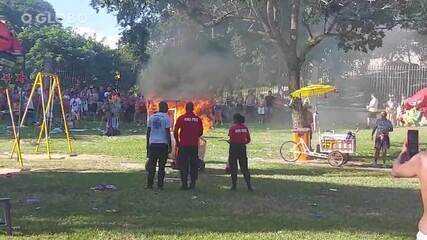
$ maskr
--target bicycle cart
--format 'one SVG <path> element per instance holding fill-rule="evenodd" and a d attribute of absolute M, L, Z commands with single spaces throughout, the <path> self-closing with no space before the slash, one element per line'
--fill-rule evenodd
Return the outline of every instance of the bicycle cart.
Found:
<path fill-rule="evenodd" d="M 350 154 L 355 153 L 356 149 L 356 138 L 355 134 L 350 132 L 346 134 L 336 134 L 332 132 L 326 132 L 321 135 L 319 139 L 320 145 L 320 152 L 311 151 L 307 145 L 301 138 L 299 142 L 289 141 L 282 144 L 280 151 L 281 156 L 285 161 L 290 162 L 296 162 L 303 154 L 310 157 L 320 159 L 326 159 L 331 166 L 336 167 L 344 166 L 343 165 L 348 162 Z"/>
<path fill-rule="evenodd" d="M 314 133 L 319 136 L 319 144 L 316 152 L 311 150 L 307 144 L 311 144 L 311 137 L 304 137 L 307 132 L 297 128 L 293 130 L 296 141 L 288 141 L 282 144 L 280 151 L 281 157 L 288 162 L 294 162 L 298 160 L 303 160 L 307 157 L 322 159 L 326 159 L 331 166 L 336 167 L 344 165 L 349 159 L 350 154 L 356 153 L 356 134 L 351 132 L 344 134 L 337 134 L 333 131 L 321 133 L 317 109 L 313 114 L 313 122 L 309 130 L 308 134 L 312 135 Z M 328 85 L 311 85 L 295 91 L 289 96 L 294 99 L 299 99 L 315 97 L 337 92 L 335 87 Z"/>
<path fill-rule="evenodd" d="M 341 162 L 333 163 L 330 165 L 336 164 L 339 166 L 346 164 L 349 161 L 350 155 L 356 153 L 356 135 L 350 131 L 346 134 L 337 134 L 333 132 L 326 132 L 321 134 L 319 138 L 320 152 L 330 154 L 334 152 L 338 155 L 338 153 L 342 156 L 344 162 L 340 163 Z M 341 156 L 338 158 L 341 159 Z"/>

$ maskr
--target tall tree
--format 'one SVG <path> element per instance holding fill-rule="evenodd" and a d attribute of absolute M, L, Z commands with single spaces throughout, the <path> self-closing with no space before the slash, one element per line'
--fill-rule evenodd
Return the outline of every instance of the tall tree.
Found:
<path fill-rule="evenodd" d="M 80 75 L 89 77 L 87 84 L 112 84 L 114 81 L 115 71 L 120 70 L 122 77 L 121 86 L 128 88 L 136 83 L 137 75 L 136 61 L 130 50 L 126 48 L 110 49 L 101 43 L 92 38 L 86 38 L 75 33 L 70 29 L 65 29 L 60 26 L 46 26 L 41 28 L 35 27 L 29 27 L 19 34 L 19 38 L 23 40 L 24 45 L 28 52 L 26 56 L 27 64 L 27 68 L 32 72 L 43 70 L 46 64 L 49 63 L 58 72 L 62 70 L 75 71 Z M 65 85 L 70 85 L 71 83 L 64 82 Z"/>
<path fill-rule="evenodd" d="M 419 28 L 425 26 L 426 18 L 426 4 L 424 0 L 369 0 L 262 0 L 210 0 L 206 1 L 192 0 L 151 1 L 145 0 L 123 1 L 117 0 L 92 0 L 92 5 L 96 8 L 106 8 L 110 11 L 117 13 L 118 21 L 131 25 L 135 21 L 144 21 L 153 16 L 155 21 L 160 16 L 165 16 L 176 11 L 184 12 L 201 25 L 209 28 L 222 24 L 232 24 L 246 29 L 247 33 L 253 35 L 268 43 L 272 43 L 282 54 L 289 78 L 288 83 L 290 89 L 295 90 L 301 88 L 301 69 L 309 54 L 313 49 L 328 38 L 335 38 L 339 47 L 345 50 L 354 50 L 367 52 L 381 46 L 385 32 L 397 26 Z M 301 102 L 295 104 L 294 126 L 302 126 L 302 118 L 300 112 Z"/>

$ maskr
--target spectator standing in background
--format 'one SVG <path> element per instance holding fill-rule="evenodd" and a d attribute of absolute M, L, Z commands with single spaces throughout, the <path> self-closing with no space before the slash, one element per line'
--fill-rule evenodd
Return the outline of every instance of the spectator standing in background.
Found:
<path fill-rule="evenodd" d="M 145 99 L 143 95 L 141 94 L 140 94 L 137 99 L 135 105 L 135 112 L 134 119 L 135 123 L 139 126 L 146 126 L 147 120 L 147 107 Z"/>
<path fill-rule="evenodd" d="M 106 101 L 105 96 L 105 91 L 104 87 L 100 86 L 99 88 L 98 95 L 98 102 L 103 103 Z"/>
<path fill-rule="evenodd" d="M 268 95 L 265 98 L 265 105 L 266 115 L 266 119 L 269 123 L 271 121 L 273 116 L 273 112 L 274 102 L 276 98 L 273 94 L 272 91 L 268 91 Z"/>
<path fill-rule="evenodd" d="M 389 136 L 390 132 L 393 132 L 393 125 L 391 121 L 387 119 L 387 112 L 382 112 L 380 117 L 376 122 L 372 132 L 372 140 L 374 140 L 375 153 L 374 156 L 374 166 L 377 166 L 378 159 L 380 158 L 380 154 L 382 153 L 386 156 L 387 151 L 390 147 L 390 138 Z M 386 160 L 385 156 L 381 156 L 383 157 L 383 164 L 385 167 Z"/>
<path fill-rule="evenodd" d="M 87 93 L 88 98 L 89 110 L 89 115 L 94 121 L 96 117 L 96 113 L 98 109 L 98 94 L 95 89 L 93 85 L 91 85 Z"/>
<path fill-rule="evenodd" d="M 81 109 L 82 116 L 86 117 L 87 114 L 89 109 L 88 97 L 87 92 L 88 92 L 87 89 L 84 89 L 79 93 L 82 104 L 82 111 Z"/>
<path fill-rule="evenodd" d="M 393 95 L 389 95 L 389 99 L 386 104 L 386 111 L 388 115 L 389 120 L 392 122 L 393 126 L 396 126 L 397 124 L 397 104 Z"/>
<path fill-rule="evenodd" d="M 217 100 L 214 106 L 213 113 L 214 111 L 214 124 L 218 126 L 223 124 L 223 116 L 222 118 L 223 112 L 223 107 L 224 107 L 221 100 Z"/>
<path fill-rule="evenodd" d="M 367 107 L 368 112 L 367 123 L 368 127 L 370 128 L 375 122 L 376 121 L 379 107 L 379 103 L 378 99 L 373 95 L 375 94 L 371 94 L 371 99 Z"/>
<path fill-rule="evenodd" d="M 265 123 L 266 117 L 266 108 L 265 101 L 263 97 L 264 96 L 261 96 L 260 100 L 257 105 L 258 121 L 259 124 L 263 125 Z"/>
<path fill-rule="evenodd" d="M 71 118 L 73 122 L 74 127 L 77 127 L 79 122 L 81 119 L 82 102 L 78 94 L 74 93 L 73 92 L 73 96 L 70 101 L 71 113 Z"/>
<path fill-rule="evenodd" d="M 246 106 L 246 110 L 247 114 L 251 119 L 252 121 L 255 117 L 256 107 L 256 99 L 255 92 L 254 90 L 250 90 L 247 97 L 246 98 L 246 102 L 245 100 Z"/>
<path fill-rule="evenodd" d="M 107 87 L 107 89 L 104 94 L 104 98 L 107 99 L 111 96 L 112 96 L 113 92 L 112 87 L 108 86 L 110 87 Z"/>
<path fill-rule="evenodd" d="M 122 105 L 121 98 L 119 93 L 114 93 L 111 95 L 112 103 L 112 127 L 114 131 L 114 135 L 118 135 L 120 134 L 119 127 L 120 113 L 121 115 Z"/>
<path fill-rule="evenodd" d="M 314 121 L 313 116 L 312 107 L 307 98 L 304 102 L 303 107 L 302 106 L 303 127 L 309 129 L 310 135 L 310 142 L 308 147 L 311 149 L 311 141 L 313 133 L 313 125 Z"/>
<path fill-rule="evenodd" d="M 245 102 L 242 94 L 240 92 L 236 100 L 236 111 L 241 113 L 244 112 L 244 102 Z"/>

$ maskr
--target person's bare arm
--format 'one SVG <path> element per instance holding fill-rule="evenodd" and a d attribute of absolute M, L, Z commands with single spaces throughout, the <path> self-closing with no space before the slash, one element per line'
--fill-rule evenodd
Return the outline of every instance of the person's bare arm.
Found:
<path fill-rule="evenodd" d="M 181 118 L 178 118 L 175 125 L 174 130 L 174 137 L 176 145 L 177 146 L 179 147 L 180 146 L 179 137 L 179 133 L 181 126 Z"/>
<path fill-rule="evenodd" d="M 377 124 L 373 129 L 372 131 L 371 138 L 372 139 L 374 139 L 374 136 L 377 129 Z"/>
<path fill-rule="evenodd" d="M 150 141 L 151 129 L 149 126 L 147 129 L 146 139 L 147 139 L 146 145 L 147 157 L 149 156 L 149 149 Z"/>
<path fill-rule="evenodd" d="M 168 143 L 168 153 L 171 153 L 172 151 L 172 145 L 171 134 L 171 130 L 170 128 L 166 128 L 166 136 Z"/>
<path fill-rule="evenodd" d="M 420 170 L 423 166 L 423 161 L 427 161 L 427 152 L 422 152 L 418 154 L 413 157 L 408 161 L 402 164 L 401 162 L 406 158 L 409 158 L 407 149 L 405 146 L 402 152 L 396 160 L 394 161 L 392 170 L 391 175 L 396 178 L 413 178 L 418 176 Z"/>

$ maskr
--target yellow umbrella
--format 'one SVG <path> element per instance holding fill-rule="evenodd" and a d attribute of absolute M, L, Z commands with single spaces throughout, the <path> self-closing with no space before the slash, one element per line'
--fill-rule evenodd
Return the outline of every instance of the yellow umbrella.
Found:
<path fill-rule="evenodd" d="M 336 88 L 330 85 L 311 85 L 300 89 L 293 92 L 292 92 L 290 96 L 293 98 L 306 98 L 314 96 L 319 96 L 324 95 L 328 93 L 336 92 L 337 91 Z"/>

